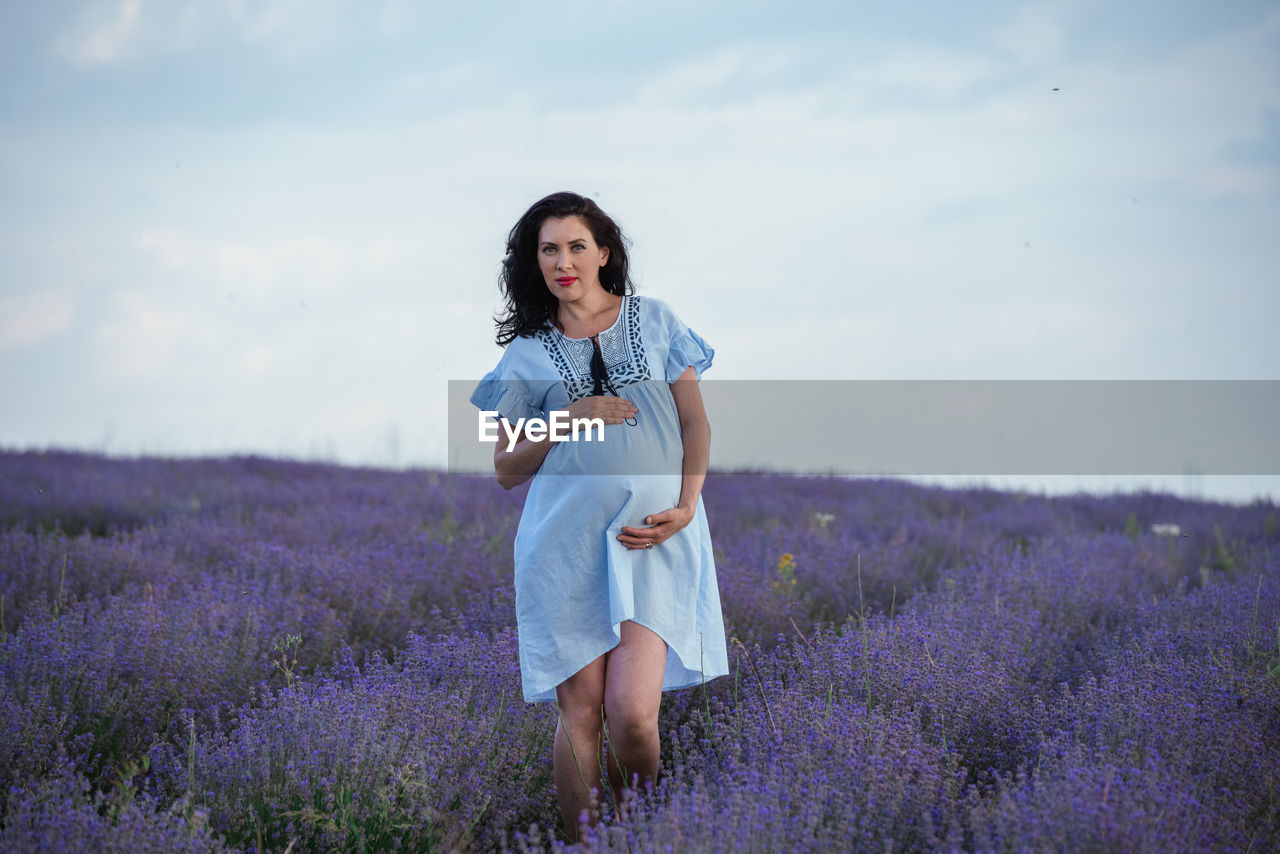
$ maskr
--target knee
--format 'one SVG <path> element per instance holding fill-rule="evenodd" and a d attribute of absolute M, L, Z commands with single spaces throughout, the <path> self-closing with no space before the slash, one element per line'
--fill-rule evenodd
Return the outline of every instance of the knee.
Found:
<path fill-rule="evenodd" d="M 603 711 L 603 705 L 598 702 L 581 702 L 561 704 L 559 711 L 561 725 L 571 733 L 598 731 L 602 727 Z"/>
<path fill-rule="evenodd" d="M 610 739 L 632 743 L 642 743 L 657 736 L 658 729 L 658 710 L 640 709 L 633 704 L 619 703 L 606 703 L 606 718 Z"/>

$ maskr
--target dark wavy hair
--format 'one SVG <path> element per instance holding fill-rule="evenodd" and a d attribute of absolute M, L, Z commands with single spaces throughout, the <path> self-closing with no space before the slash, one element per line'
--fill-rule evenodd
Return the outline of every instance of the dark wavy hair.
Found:
<path fill-rule="evenodd" d="M 540 199 L 525 212 L 509 233 L 500 278 L 500 286 L 505 301 L 506 317 L 494 317 L 497 327 L 497 343 L 504 347 L 517 337 L 529 336 L 548 325 L 558 306 L 558 301 L 548 288 L 537 261 L 538 238 L 543 222 L 549 218 L 579 217 L 586 223 L 596 244 L 609 250 L 607 262 L 600 270 L 600 283 L 610 294 L 629 295 L 635 290 L 629 274 L 626 240 L 617 224 L 592 200 L 572 192 L 557 192 Z"/>

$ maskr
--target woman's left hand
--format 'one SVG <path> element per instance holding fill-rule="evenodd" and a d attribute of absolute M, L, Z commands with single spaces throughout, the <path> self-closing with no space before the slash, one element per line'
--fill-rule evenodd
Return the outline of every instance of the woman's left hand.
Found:
<path fill-rule="evenodd" d="M 630 549 L 645 549 L 651 544 L 656 547 L 685 527 L 693 520 L 695 513 L 694 508 L 677 506 L 645 517 L 644 523 L 650 527 L 639 528 L 623 526 L 617 540 Z"/>

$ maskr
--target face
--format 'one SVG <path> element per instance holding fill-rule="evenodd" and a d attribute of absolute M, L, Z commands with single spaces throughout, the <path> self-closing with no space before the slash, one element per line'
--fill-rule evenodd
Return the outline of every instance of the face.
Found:
<path fill-rule="evenodd" d="M 602 287 L 599 276 L 609 257 L 609 248 L 597 246 L 589 228 L 581 217 L 571 216 L 562 218 L 548 218 L 540 226 L 537 249 L 540 268 L 547 286 L 558 299 L 571 301 Z"/>

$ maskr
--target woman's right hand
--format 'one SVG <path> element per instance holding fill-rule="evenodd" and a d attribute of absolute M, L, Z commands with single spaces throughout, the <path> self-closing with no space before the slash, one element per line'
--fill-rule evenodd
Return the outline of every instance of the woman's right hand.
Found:
<path fill-rule="evenodd" d="M 627 399 L 609 395 L 594 395 L 582 397 L 571 403 L 567 409 L 570 419 L 583 418 L 599 418 L 606 424 L 621 424 L 628 418 L 636 416 L 638 410 L 634 403 Z"/>

